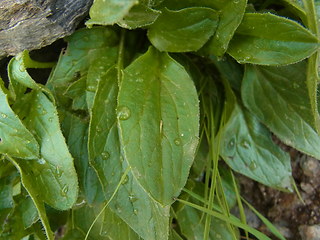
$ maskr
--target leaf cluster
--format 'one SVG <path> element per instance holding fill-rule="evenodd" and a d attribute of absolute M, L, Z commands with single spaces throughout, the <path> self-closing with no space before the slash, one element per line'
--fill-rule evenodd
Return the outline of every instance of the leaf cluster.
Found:
<path fill-rule="evenodd" d="M 295 188 L 290 162 L 290 156 L 273 141 L 274 135 L 285 144 L 320 160 L 320 123 L 317 91 L 319 78 L 318 71 L 319 30 L 317 13 L 320 9 L 319 1 L 297 0 L 265 1 L 255 0 L 95 0 L 90 10 L 90 20 L 86 21 L 87 28 L 80 29 L 66 39 L 69 47 L 62 51 L 57 63 L 39 62 L 30 58 L 27 50 L 11 59 L 7 69 L 9 81 L 8 87 L 0 78 L 0 156 L 2 165 L 0 169 L 0 216 L 1 220 L 0 239 L 55 239 L 53 234 L 63 230 L 62 239 L 114 239 L 176 240 L 183 239 L 238 239 L 252 235 L 259 239 L 270 238 L 247 225 L 244 210 L 244 203 L 257 214 L 275 236 L 284 239 L 275 227 L 240 196 L 235 171 L 269 187 L 291 192 Z M 34 81 L 27 70 L 32 68 L 52 68 L 51 73 L 44 86 Z M 232 208 L 239 209 L 240 218 L 230 214 Z"/>

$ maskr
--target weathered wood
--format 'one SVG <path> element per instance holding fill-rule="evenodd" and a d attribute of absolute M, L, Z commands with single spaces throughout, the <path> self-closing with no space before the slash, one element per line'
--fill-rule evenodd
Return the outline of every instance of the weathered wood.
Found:
<path fill-rule="evenodd" d="M 0 58 L 9 55 L 15 55 L 25 49 L 31 50 L 40 48 L 50 44 L 58 39 L 71 34 L 74 30 L 79 22 L 86 16 L 93 0 L 0 0 Z"/>

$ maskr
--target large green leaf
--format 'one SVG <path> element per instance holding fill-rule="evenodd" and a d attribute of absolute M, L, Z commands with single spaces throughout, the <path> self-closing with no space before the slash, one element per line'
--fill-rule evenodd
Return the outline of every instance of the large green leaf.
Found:
<path fill-rule="evenodd" d="M 7 96 L 4 92 L 4 86 L 3 89 L 0 83 L 0 137 L 0 153 L 7 154 L 13 157 L 28 159 L 33 159 L 39 157 L 39 144 L 33 136 L 22 123 L 18 117 L 13 111 L 10 106 L 8 101 Z"/>
<path fill-rule="evenodd" d="M 308 93 L 306 82 L 306 75 L 307 67 L 305 61 L 297 64 L 283 67 L 266 67 L 250 65 L 246 66 L 245 74 L 242 84 L 242 98 L 246 107 L 255 115 L 273 132 L 286 144 L 314 157 L 320 160 L 320 137 L 315 130 L 314 119 Z"/>
<path fill-rule="evenodd" d="M 244 14 L 247 4 L 247 0 L 236 0 L 238 1 L 231 0 L 223 1 L 222 7 L 218 8 L 220 15 L 218 27 L 214 35 L 208 42 L 205 47 L 207 53 L 217 56 L 222 56 L 227 50 L 229 43 L 232 38 L 235 31 L 240 24 Z"/>
<path fill-rule="evenodd" d="M 267 65 L 284 65 L 294 63 L 302 60 L 313 54 L 319 48 L 319 41 L 313 34 L 296 22 L 283 17 L 281 17 L 268 13 L 246 13 L 232 40 L 231 41 L 227 52 L 240 63 L 249 63 Z"/>
<path fill-rule="evenodd" d="M 28 103 L 29 112 L 24 121 L 28 129 L 32 131 L 40 145 L 40 159 L 29 161 L 15 159 L 15 163 L 27 174 L 27 178 L 32 179 L 31 183 L 36 182 L 37 184 L 32 187 L 44 202 L 55 208 L 63 210 L 70 208 L 75 202 L 77 198 L 78 187 L 77 176 L 73 164 L 73 159 L 70 154 L 61 131 L 57 112 L 54 106 L 42 92 L 32 92 L 32 101 Z"/>
<path fill-rule="evenodd" d="M 178 196 L 187 179 L 191 165 L 195 156 L 195 152 L 198 142 L 199 120 L 199 104 L 195 87 L 190 77 L 181 65 L 164 53 L 160 53 L 151 47 L 147 53 L 142 56 L 125 69 L 123 78 L 118 97 L 118 121 L 121 144 L 125 158 L 132 170 L 133 176 L 146 192 L 161 204 L 168 205 L 172 203 L 174 198 Z"/>
<path fill-rule="evenodd" d="M 117 72 L 115 68 L 111 68 L 107 73 L 104 79 L 100 81 L 92 109 L 92 116 L 90 124 L 89 143 L 89 148 L 90 164 L 95 168 L 102 183 L 106 197 L 109 199 L 115 190 L 120 181 L 122 175 L 128 166 L 120 152 L 120 146 L 116 118 L 116 110 L 118 90 L 118 83 Z M 110 204 L 110 209 L 113 211 L 135 231 L 145 239 L 158 239 L 162 236 L 164 240 L 168 234 L 169 214 L 169 206 L 163 206 L 154 200 L 141 186 L 130 172 L 125 181 L 118 190 L 113 200 Z M 128 228 L 124 225 L 124 229 Z"/>
<path fill-rule="evenodd" d="M 202 47 L 214 33 L 217 26 L 219 14 L 213 9 L 202 7 L 194 7 L 175 11 L 163 9 L 161 14 L 155 22 L 149 27 L 148 34 L 149 39 L 154 46 L 161 51 L 178 52 L 182 52 L 195 51 Z"/>
<path fill-rule="evenodd" d="M 85 23 L 89 27 L 95 24 L 104 25 L 112 25 L 117 22 L 123 19 L 128 13 L 131 8 L 139 2 L 135 0 L 107 0 L 109 1 L 101 0 L 95 0 L 89 12 L 91 19 Z"/>

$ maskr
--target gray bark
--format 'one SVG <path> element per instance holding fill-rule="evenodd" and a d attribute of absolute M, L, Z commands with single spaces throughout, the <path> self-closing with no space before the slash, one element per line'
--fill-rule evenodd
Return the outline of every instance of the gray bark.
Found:
<path fill-rule="evenodd" d="M 0 0 L 0 58 L 9 55 L 15 55 L 25 49 L 29 50 L 38 49 L 50 44 L 58 39 L 71 34 L 75 29 L 78 24 L 87 14 L 93 0 Z"/>

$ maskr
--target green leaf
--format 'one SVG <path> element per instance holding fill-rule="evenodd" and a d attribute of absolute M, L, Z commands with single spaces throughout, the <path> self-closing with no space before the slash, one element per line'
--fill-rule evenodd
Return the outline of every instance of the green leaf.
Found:
<path fill-rule="evenodd" d="M 148 34 L 149 39 L 154 46 L 161 51 L 178 52 L 196 51 L 204 45 L 214 33 L 217 26 L 219 14 L 212 9 L 203 7 L 195 7 L 191 8 L 188 8 L 176 11 L 166 9 L 162 9 L 162 13 L 155 22 L 149 27 Z"/>
<path fill-rule="evenodd" d="M 15 159 L 8 157 L 7 157 L 16 167 L 20 173 L 23 185 L 28 192 L 36 207 L 40 218 L 45 230 L 48 240 L 54 240 L 53 235 L 46 213 L 44 203 L 41 196 L 39 195 L 42 193 L 43 189 L 39 188 L 39 185 L 35 185 L 34 183 L 35 179 L 33 175 L 34 174 L 29 174 L 31 173 L 30 169 L 26 169 L 23 165 L 23 163 L 28 166 L 28 162 L 32 162 L 33 161 L 28 161 L 26 162 L 22 160 Z M 22 219 L 18 219 L 19 224 L 22 224 Z M 23 226 L 22 226 L 17 229 L 23 229 Z"/>
<path fill-rule="evenodd" d="M 0 153 L 7 154 L 13 157 L 28 159 L 33 159 L 39 157 L 39 144 L 33 136 L 22 123 L 16 114 L 12 110 L 9 104 L 7 96 L 4 92 L 2 87 L 0 86 L 0 140 Z"/>
<path fill-rule="evenodd" d="M 220 15 L 218 27 L 214 35 L 208 42 L 204 47 L 207 54 L 208 53 L 217 56 L 222 56 L 226 51 L 228 47 L 229 43 L 233 36 L 237 28 L 240 24 L 244 14 L 247 4 L 247 0 L 240 0 L 236 1 L 232 0 L 226 0 L 228 1 L 223 1 L 222 8 L 218 8 Z"/>
<path fill-rule="evenodd" d="M 187 179 L 189 171 L 195 156 L 195 152 L 198 142 L 199 120 L 199 104 L 195 87 L 190 77 L 183 67 L 166 54 L 160 53 L 151 47 L 147 53 L 142 56 L 125 69 L 118 97 L 118 122 L 121 144 L 125 158 L 132 170 L 133 176 L 150 195 L 161 204 L 168 205 L 172 203 L 174 198 L 178 196 Z"/>
<path fill-rule="evenodd" d="M 62 131 L 66 138 L 66 140 L 69 150 L 72 155 L 74 159 L 75 168 L 77 169 L 77 173 L 79 181 L 79 187 L 86 200 L 89 205 L 93 204 L 95 202 L 101 202 L 104 198 L 102 193 L 101 184 L 94 169 L 89 165 L 88 157 L 88 132 L 89 124 L 88 120 L 79 117 L 66 111 L 64 118 L 62 122 Z"/>
<path fill-rule="evenodd" d="M 240 63 L 249 63 L 265 65 L 282 65 L 291 64 L 302 60 L 313 54 L 319 48 L 319 41 L 313 34 L 296 22 L 283 17 L 281 17 L 268 13 L 261 14 L 257 13 L 246 13 L 242 21 L 229 45 L 228 53 Z"/>
<path fill-rule="evenodd" d="M 33 224 L 39 220 L 38 212 L 36 207 L 34 203 L 30 197 L 25 197 L 18 203 L 18 207 L 17 208 L 20 213 L 22 220 L 23 226 L 25 229 L 31 227 L 32 225 Z"/>
<path fill-rule="evenodd" d="M 109 239 L 118 240 L 124 240 L 122 239 L 131 240 L 137 240 L 141 239 L 125 222 L 109 209 L 107 208 L 105 212 L 104 213 L 104 217 L 101 228 L 101 236 L 106 237 Z"/>
<path fill-rule="evenodd" d="M 77 176 L 73 164 L 73 159 L 69 152 L 63 136 L 61 132 L 57 112 L 54 106 L 42 92 L 32 92 L 33 95 L 32 102 L 28 102 L 29 112 L 24 121 L 26 125 L 34 134 L 40 145 L 41 158 L 36 160 L 29 161 L 15 160 L 16 164 L 28 175 L 27 177 L 32 179 L 31 183 L 37 182 L 37 184 L 31 188 L 37 189 L 37 195 L 40 196 L 43 201 L 53 207 L 61 210 L 65 210 L 71 207 L 75 202 L 77 198 L 78 187 Z"/>
<path fill-rule="evenodd" d="M 155 22 L 158 17 L 161 13 L 161 11 L 154 10 L 143 4 L 140 4 L 133 6 L 127 15 L 121 20 L 118 23 L 121 27 L 129 29 L 132 29 L 144 27 L 150 25 Z"/>
<path fill-rule="evenodd" d="M 90 124 L 89 142 L 88 144 L 89 148 L 90 164 L 95 168 L 102 183 L 106 198 L 110 198 L 120 181 L 122 174 L 127 168 L 127 164 L 120 152 L 120 146 L 116 118 L 116 110 L 118 90 L 118 85 L 117 72 L 115 68 L 111 68 L 107 73 L 104 79 L 99 82 L 98 89 L 95 98 L 92 110 L 92 116 Z M 160 236 L 165 239 L 168 234 L 169 214 L 169 207 L 161 205 L 153 199 L 150 196 L 141 186 L 135 178 L 129 172 L 114 198 L 110 203 L 109 207 L 113 211 L 136 232 L 145 239 L 158 239 Z"/>
<path fill-rule="evenodd" d="M 101 0 L 95 0 L 92 6 L 91 6 L 89 14 L 91 19 L 90 20 L 86 22 L 86 25 L 90 27 L 95 24 L 104 25 L 112 25 L 117 22 L 123 19 L 128 13 L 132 7 L 138 3 L 138 1 L 134 0 L 107 0 L 109 1 Z"/>
<path fill-rule="evenodd" d="M 270 132 L 249 112 L 236 105 L 229 120 L 221 131 L 221 141 L 220 154 L 222 157 L 233 170 L 253 179 L 266 185 L 271 187 L 286 190 L 291 188 L 291 171 L 290 158 L 288 154 L 284 152 L 272 141 Z"/>
<path fill-rule="evenodd" d="M 204 227 L 205 227 L 204 222 L 203 213 L 200 211 L 189 206 L 185 206 L 177 212 L 178 222 L 182 233 L 188 240 L 192 240 L 203 239 Z M 226 223 L 218 219 L 213 217 L 211 220 L 211 225 L 209 239 L 215 239 L 234 240 L 233 235 L 228 228 Z"/>
<path fill-rule="evenodd" d="M 283 67 L 267 67 L 248 65 L 246 68 L 244 78 L 242 84 L 242 98 L 246 107 L 255 115 L 274 133 L 278 136 L 278 138 L 286 144 L 314 157 L 320 160 L 320 137 L 317 133 L 314 126 L 314 119 L 311 106 L 309 99 L 308 90 L 306 84 L 306 73 L 307 67 L 305 61 L 297 64 Z"/>
<path fill-rule="evenodd" d="M 68 43 L 68 47 L 64 54 L 61 55 L 58 62 L 49 79 L 47 85 L 53 93 L 59 106 L 67 109 L 70 104 L 71 98 L 75 98 L 73 103 L 76 109 L 85 109 L 86 96 L 96 89 L 92 87 L 92 81 L 96 84 L 96 80 L 103 70 L 96 71 L 96 63 L 100 68 L 99 60 L 107 66 L 111 66 L 115 64 L 117 59 L 118 39 L 119 41 L 117 34 L 110 28 L 105 28 L 97 27 L 90 29 L 82 29 L 67 38 Z M 90 100 L 88 100 L 88 104 L 90 104 Z M 72 87 L 69 85 L 75 85 Z"/>

